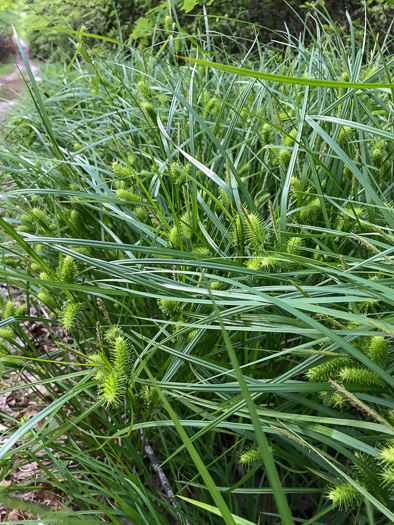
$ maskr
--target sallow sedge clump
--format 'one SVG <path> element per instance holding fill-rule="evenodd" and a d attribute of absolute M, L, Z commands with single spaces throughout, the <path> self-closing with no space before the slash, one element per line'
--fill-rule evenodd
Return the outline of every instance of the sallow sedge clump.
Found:
<path fill-rule="evenodd" d="M 30 89 L 36 105 L 28 104 L 7 125 L 0 148 L 2 179 L 2 280 L 25 291 L 26 311 L 17 310 L 4 292 L 0 336 L 4 391 L 30 386 L 42 399 L 42 412 L 27 421 L 18 407 L 16 417 L 5 419 L 7 441 L 0 450 L 3 479 L 13 471 L 13 460 L 38 463 L 39 477 L 25 485 L 46 483 L 75 518 L 146 524 L 183 523 L 277 523 L 384 524 L 393 519 L 394 462 L 393 458 L 394 414 L 392 359 L 393 212 L 392 208 L 393 138 L 392 128 L 393 92 L 385 86 L 393 72 L 388 37 L 371 45 L 353 42 L 345 48 L 333 28 L 309 33 L 310 44 L 289 35 L 281 48 L 260 47 L 241 57 L 221 56 L 219 36 L 192 37 L 178 32 L 175 18 L 168 18 L 164 27 L 156 28 L 157 42 L 143 53 L 127 47 L 113 57 L 99 57 L 86 48 L 82 29 L 74 64 Z M 242 66 L 252 70 L 319 80 L 315 86 L 260 79 L 177 58 L 174 54 Z M 25 332 L 30 311 L 38 311 L 52 338 L 46 348 Z"/>

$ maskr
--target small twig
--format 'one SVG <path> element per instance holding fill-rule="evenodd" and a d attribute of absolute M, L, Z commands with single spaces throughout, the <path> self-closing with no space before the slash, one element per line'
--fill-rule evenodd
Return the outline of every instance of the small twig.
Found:
<path fill-rule="evenodd" d="M 141 438 L 144 442 L 144 446 L 145 452 L 149 459 L 151 463 L 153 468 L 158 475 L 161 485 L 172 506 L 175 508 L 180 519 L 181 519 L 181 515 L 179 511 L 179 507 L 176 502 L 174 493 L 169 483 L 166 475 L 164 471 L 160 466 L 160 463 L 155 453 L 148 440 L 149 439 L 144 438 L 143 431 L 141 428 Z M 188 525 L 191 523 L 185 517 L 185 523 Z"/>

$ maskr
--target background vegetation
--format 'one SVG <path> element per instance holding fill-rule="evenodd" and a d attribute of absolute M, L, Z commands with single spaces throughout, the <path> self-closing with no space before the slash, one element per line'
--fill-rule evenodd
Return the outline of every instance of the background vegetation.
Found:
<path fill-rule="evenodd" d="M 4 415 L 3 445 L 0 450 L 2 480 L 10 479 L 17 466 L 36 461 L 40 472 L 22 486 L 11 485 L 1 490 L 9 495 L 44 488 L 56 498 L 62 510 L 56 514 L 33 506 L 28 524 L 38 516 L 50 523 L 222 524 L 385 524 L 394 521 L 394 385 L 392 355 L 393 321 L 393 62 L 390 35 L 364 31 L 360 42 L 350 20 L 349 38 L 344 36 L 322 5 L 301 33 L 281 33 L 280 44 L 262 44 L 250 34 L 239 39 L 210 29 L 211 18 L 204 17 L 205 33 L 185 32 L 174 8 L 154 29 L 146 47 L 113 42 L 113 51 L 90 44 L 85 28 L 61 38 L 74 39 L 73 57 L 60 68 L 49 65 L 41 85 L 37 85 L 26 62 L 30 100 L 8 122 L 0 141 L 2 229 L 0 275 L 8 287 L 1 296 L 0 353 L 3 393 L 23 391 L 28 385 L 41 410 L 28 419 L 17 406 L 17 416 Z M 41 323 L 48 333 L 44 344 L 29 331 L 32 322 Z M 23 305 L 12 302 L 12 287 L 24 290 Z M 24 508 L 19 499 L 7 504 Z"/>

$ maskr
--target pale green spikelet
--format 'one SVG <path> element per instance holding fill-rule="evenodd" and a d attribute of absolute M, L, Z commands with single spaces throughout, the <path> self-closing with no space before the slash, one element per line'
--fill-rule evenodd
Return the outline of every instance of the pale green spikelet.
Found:
<path fill-rule="evenodd" d="M 297 135 L 297 131 L 296 129 L 292 129 L 289 134 L 291 136 L 285 136 L 283 144 L 285 145 L 283 146 L 291 147 L 294 145 L 296 136 Z"/>
<path fill-rule="evenodd" d="M 292 237 L 288 240 L 287 249 L 287 253 L 291 254 L 295 254 L 299 255 L 301 253 L 303 245 L 303 238 L 299 237 Z"/>
<path fill-rule="evenodd" d="M 124 189 L 122 188 L 115 191 L 116 195 L 121 199 L 130 202 L 136 203 L 140 203 L 142 198 L 131 189 Z"/>
<path fill-rule="evenodd" d="M 298 214 L 300 222 L 306 224 L 315 225 L 321 218 L 322 213 L 321 208 L 320 199 L 316 198 L 307 205 L 307 207 L 303 208 Z"/>
<path fill-rule="evenodd" d="M 348 383 L 354 383 L 360 385 L 367 385 L 381 387 L 385 387 L 385 382 L 376 374 L 372 371 L 368 369 L 364 368 L 357 368 L 343 367 L 339 373 L 339 377 L 343 382 Z"/>
<path fill-rule="evenodd" d="M 145 224 L 149 222 L 149 213 L 146 207 L 142 206 L 137 206 L 133 211 L 134 215 L 136 216 L 139 221 Z"/>
<path fill-rule="evenodd" d="M 212 281 L 210 284 L 211 289 L 214 290 L 222 290 L 226 288 L 227 284 L 227 283 L 220 281 Z"/>
<path fill-rule="evenodd" d="M 382 463 L 383 464 L 391 466 L 394 466 L 394 445 L 391 444 L 381 449 L 380 454 L 379 452 L 379 457 Z"/>
<path fill-rule="evenodd" d="M 252 213 L 247 215 L 244 222 L 243 222 L 245 234 L 246 239 L 255 250 L 260 250 L 266 241 L 266 231 L 263 219 L 257 215 Z"/>
<path fill-rule="evenodd" d="M 68 255 L 63 258 L 59 266 L 58 273 L 58 277 L 60 282 L 67 283 L 75 283 L 77 278 L 78 268 L 76 263 L 73 257 Z"/>
<path fill-rule="evenodd" d="M 62 324 L 65 330 L 72 332 L 71 331 L 75 330 L 81 312 L 82 306 L 81 304 L 76 302 L 71 301 L 66 303 L 62 311 Z"/>
<path fill-rule="evenodd" d="M 272 135 L 272 128 L 271 124 L 265 122 L 262 128 L 262 141 L 264 145 L 267 145 L 271 143 Z"/>
<path fill-rule="evenodd" d="M 130 170 L 127 166 L 122 165 L 119 161 L 114 161 L 111 166 L 113 173 L 118 177 L 125 178 L 131 175 Z"/>
<path fill-rule="evenodd" d="M 131 363 L 131 359 L 130 348 L 128 342 L 124 336 L 118 336 L 115 340 L 111 348 L 111 355 L 113 360 L 113 364 L 119 375 L 127 379 L 130 369 Z"/>
<path fill-rule="evenodd" d="M 348 179 L 350 182 L 353 178 L 353 174 L 350 168 L 349 168 L 346 164 L 343 169 L 343 174 L 347 180 Z"/>
<path fill-rule="evenodd" d="M 153 127 L 157 127 L 157 114 L 152 103 L 150 102 L 144 102 L 140 105 L 143 110 L 146 116 L 148 121 Z"/>
<path fill-rule="evenodd" d="M 185 183 L 186 181 L 186 176 L 185 171 L 186 173 L 190 170 L 188 168 L 177 162 L 175 162 L 170 165 L 168 173 L 170 181 L 175 185 L 179 186 Z"/>
<path fill-rule="evenodd" d="M 340 132 L 337 140 L 337 144 L 342 148 L 351 138 L 352 134 L 352 130 L 350 127 L 346 126 L 344 126 L 344 127 Z"/>
<path fill-rule="evenodd" d="M 126 385 L 124 379 L 118 372 L 115 368 L 107 374 L 100 386 L 99 392 L 106 405 L 107 406 L 112 405 L 117 406 L 122 400 L 126 389 Z"/>
<path fill-rule="evenodd" d="M 111 343 L 121 336 L 121 329 L 116 325 L 115 325 L 110 328 L 110 329 L 106 331 L 105 336 L 104 336 L 107 341 Z"/>
<path fill-rule="evenodd" d="M 32 233 L 36 230 L 35 229 L 33 225 L 22 224 L 17 227 L 17 231 L 21 233 Z"/>
<path fill-rule="evenodd" d="M 263 464 L 263 460 L 260 449 L 252 448 L 251 448 L 244 450 L 241 455 L 240 453 L 239 459 L 239 463 L 244 467 L 253 467 L 259 464 Z"/>
<path fill-rule="evenodd" d="M 387 155 L 386 156 L 385 148 L 386 144 L 385 141 L 379 141 L 374 147 L 371 153 L 371 161 L 374 167 L 380 168 L 382 165 Z"/>
<path fill-rule="evenodd" d="M 105 319 L 110 323 L 111 321 L 110 316 L 103 300 L 100 296 L 96 300 L 98 307 L 100 310 Z"/>
<path fill-rule="evenodd" d="M 341 80 L 344 82 L 349 82 L 349 76 L 347 72 L 343 72 L 341 75 Z"/>
<path fill-rule="evenodd" d="M 176 249 L 180 248 L 181 244 L 181 236 L 177 226 L 175 224 L 170 231 L 168 235 L 168 242 L 169 246 Z"/>
<path fill-rule="evenodd" d="M 0 328 L 0 338 L 10 343 L 12 343 L 14 340 L 16 336 L 15 332 L 10 328 Z"/>
<path fill-rule="evenodd" d="M 23 304 L 17 307 L 16 312 L 15 311 L 16 316 L 18 316 L 22 317 L 26 315 L 26 312 L 27 306 Z"/>
<path fill-rule="evenodd" d="M 204 257 L 209 257 L 211 253 L 210 249 L 207 247 L 203 245 L 194 245 L 192 251 L 194 253 L 200 255 Z"/>
<path fill-rule="evenodd" d="M 244 246 L 245 242 L 245 234 L 244 229 L 245 227 L 244 222 L 240 215 L 238 214 L 235 219 L 232 225 L 231 232 L 232 240 L 233 244 L 241 248 Z"/>
<path fill-rule="evenodd" d="M 11 301 L 7 301 L 3 309 L 2 319 L 6 319 L 15 315 L 15 310 L 14 303 Z"/>
<path fill-rule="evenodd" d="M 289 149 L 280 149 L 279 152 L 278 157 L 280 166 L 285 170 L 288 168 L 290 161 L 292 153 L 293 152 Z"/>
<path fill-rule="evenodd" d="M 370 342 L 368 352 L 371 359 L 384 369 L 387 366 L 389 357 L 389 351 L 387 341 L 385 337 L 381 336 L 373 336 Z"/>
<path fill-rule="evenodd" d="M 191 212 L 187 212 L 182 215 L 180 222 L 180 227 L 182 234 L 182 238 L 186 239 L 191 240 L 193 236 L 193 227 L 192 229 L 193 219 L 192 214 Z"/>
<path fill-rule="evenodd" d="M 37 298 L 48 308 L 53 312 L 57 311 L 58 307 L 57 303 L 53 296 L 50 293 L 42 292 L 37 295 Z"/>
<path fill-rule="evenodd" d="M 290 193 L 292 197 L 297 198 L 301 193 L 301 182 L 299 178 L 295 176 L 292 176 L 290 182 Z"/>
<path fill-rule="evenodd" d="M 360 499 L 360 495 L 356 488 L 352 485 L 347 482 L 339 485 L 331 489 L 327 494 L 327 498 L 331 500 L 334 506 L 349 508 Z"/>
<path fill-rule="evenodd" d="M 383 484 L 383 485 L 391 487 L 394 485 L 394 467 L 390 467 L 392 468 L 386 468 L 381 472 L 380 476 L 382 480 Z"/>
<path fill-rule="evenodd" d="M 158 303 L 160 308 L 163 312 L 169 316 L 174 315 L 178 310 L 178 303 L 176 300 L 161 298 Z"/>
<path fill-rule="evenodd" d="M 76 51 L 79 56 L 89 64 L 92 64 L 92 61 L 91 57 L 90 52 L 86 46 L 83 42 L 79 41 L 76 45 Z"/>
<path fill-rule="evenodd" d="M 182 40 L 180 36 L 178 36 L 174 38 L 173 42 L 174 50 L 174 54 L 178 54 L 180 50 L 181 46 Z"/>
<path fill-rule="evenodd" d="M 153 93 L 150 87 L 144 81 L 140 81 L 138 84 L 137 88 L 140 93 L 146 101 L 152 103 L 153 99 Z"/>
<path fill-rule="evenodd" d="M 268 273 L 275 273 L 280 272 L 283 268 L 283 262 L 280 260 L 273 257 L 255 257 L 248 261 L 247 268 L 253 270 L 257 270 L 262 271 Z"/>
<path fill-rule="evenodd" d="M 341 411 L 343 411 L 347 410 L 350 406 L 350 402 L 345 396 L 340 394 L 340 393 L 335 392 L 331 394 L 330 401 L 330 405 L 335 408 Z"/>
<path fill-rule="evenodd" d="M 337 379 L 342 368 L 351 365 L 352 358 L 347 356 L 335 358 L 327 362 L 312 368 L 307 371 L 306 375 L 309 381 L 316 382 L 328 382 L 329 379 Z"/>
<path fill-rule="evenodd" d="M 225 207 L 230 207 L 232 204 L 232 199 L 224 189 L 225 188 L 219 188 L 219 193 L 221 202 L 222 202 Z"/>
<path fill-rule="evenodd" d="M 95 367 L 95 379 L 100 381 L 104 381 L 110 371 L 101 353 L 97 353 L 90 356 L 89 355 L 88 362 L 91 364 Z"/>
<path fill-rule="evenodd" d="M 171 32 L 173 28 L 173 24 L 171 16 L 166 15 L 164 22 L 165 29 L 169 32 Z"/>

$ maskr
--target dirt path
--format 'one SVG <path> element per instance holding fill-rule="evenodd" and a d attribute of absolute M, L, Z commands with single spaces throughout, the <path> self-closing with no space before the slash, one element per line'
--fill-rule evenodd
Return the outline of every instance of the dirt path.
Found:
<path fill-rule="evenodd" d="M 15 57 L 15 71 L 0 76 L 0 125 L 6 120 L 6 114 L 12 107 L 16 103 L 19 96 L 24 90 L 24 84 L 20 74 L 25 76 L 26 70 L 20 51 L 17 49 Z M 33 74 L 37 80 L 39 80 L 40 70 L 39 66 L 35 63 L 31 57 L 29 45 L 26 41 L 20 40 Z"/>

